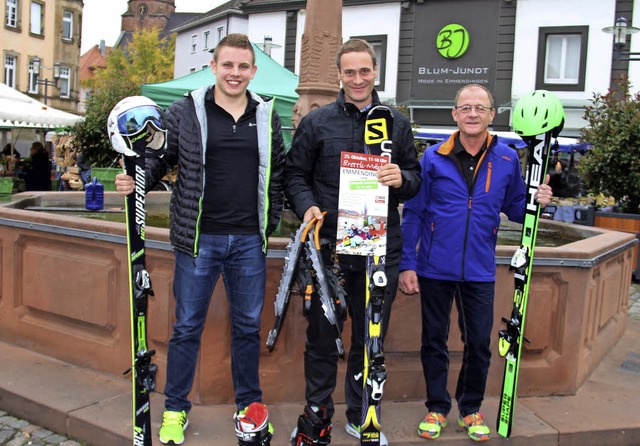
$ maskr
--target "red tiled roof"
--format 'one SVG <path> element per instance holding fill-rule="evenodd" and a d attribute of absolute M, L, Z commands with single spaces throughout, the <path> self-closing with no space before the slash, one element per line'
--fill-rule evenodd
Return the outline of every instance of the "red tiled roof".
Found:
<path fill-rule="evenodd" d="M 94 75 L 95 68 L 106 68 L 106 57 L 110 52 L 112 48 L 110 47 L 105 47 L 105 57 L 101 54 L 99 45 L 95 45 L 80 57 L 80 63 L 79 76 L 80 80 L 91 79 Z"/>

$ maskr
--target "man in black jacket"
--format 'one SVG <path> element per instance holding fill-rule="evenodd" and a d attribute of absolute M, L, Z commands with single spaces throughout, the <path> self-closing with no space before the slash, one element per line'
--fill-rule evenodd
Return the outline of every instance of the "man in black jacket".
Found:
<path fill-rule="evenodd" d="M 182 444 L 191 402 L 187 399 L 193 382 L 201 336 L 210 300 L 218 277 L 222 274 L 228 298 L 232 329 L 231 368 L 236 401 L 236 433 L 246 444 L 267 445 L 272 432 L 263 406 L 258 410 L 262 421 L 255 432 L 247 432 L 243 418 L 248 407 L 262 400 L 258 369 L 260 346 L 260 317 L 263 305 L 266 277 L 266 254 L 268 237 L 277 226 L 284 201 L 282 174 L 284 163 L 284 148 L 279 117 L 273 109 L 273 101 L 268 102 L 246 89 L 256 71 L 254 50 L 246 35 L 229 33 L 216 47 L 211 65 L 216 78 L 215 86 L 204 86 L 170 105 L 165 115 L 168 143 L 164 159 L 146 159 L 149 190 L 174 166 L 178 165 L 178 174 L 171 198 L 170 235 L 175 254 L 174 292 L 176 303 L 176 321 L 168 349 L 165 410 L 159 436 L 162 443 Z M 117 190 L 125 194 L 132 192 L 134 187 L 131 177 L 121 174 L 116 177 Z M 248 442 L 253 433 L 256 443 Z"/>
<path fill-rule="evenodd" d="M 336 101 L 311 112 L 301 120 L 286 158 L 285 175 L 285 192 L 294 211 L 304 221 L 322 217 L 321 211 L 327 212 L 321 232 L 323 238 L 335 241 L 336 234 L 341 152 L 364 152 L 364 126 L 368 109 L 381 103 L 374 88 L 377 65 L 374 51 L 366 41 L 352 38 L 342 46 L 337 55 L 337 64 L 342 87 Z M 331 421 L 334 411 L 332 395 L 336 382 L 338 354 L 333 334 L 335 328 L 325 319 L 319 298 L 314 298 L 309 312 L 304 365 L 306 384 L 306 407 L 292 436 L 292 444 L 328 444 Z M 394 109 L 391 161 L 378 171 L 378 182 L 389 187 L 390 197 L 388 209 L 386 271 L 388 282 L 384 303 L 383 337 L 388 325 L 391 305 L 397 289 L 398 269 L 402 246 L 399 215 L 397 209 L 400 200 L 411 198 L 418 192 L 421 180 L 419 166 L 410 123 L 406 117 Z M 347 406 L 347 433 L 360 438 L 362 383 L 354 378 L 363 371 L 364 339 L 365 258 L 345 255 L 339 258 L 340 266 L 345 279 L 348 307 L 352 322 L 351 342 L 345 387 Z M 386 439 L 382 435 L 381 444 L 386 444 Z"/>

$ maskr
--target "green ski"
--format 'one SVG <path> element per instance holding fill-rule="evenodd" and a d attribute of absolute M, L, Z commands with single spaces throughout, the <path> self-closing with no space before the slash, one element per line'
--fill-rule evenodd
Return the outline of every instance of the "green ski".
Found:
<path fill-rule="evenodd" d="M 564 123 L 564 112 L 558 98 L 545 90 L 537 90 L 519 100 L 513 112 L 513 127 L 527 145 L 529 155 L 525 178 L 526 186 L 526 205 L 520 247 L 515 252 L 511 261 L 511 268 L 514 272 L 515 284 L 513 309 L 510 318 L 501 318 L 507 327 L 499 331 L 499 354 L 505 357 L 505 369 L 497 422 L 498 433 L 507 439 L 511 435 L 517 391 L 518 378 L 523 342 L 529 342 L 524 336 L 525 325 L 530 283 L 540 211 L 540 207 L 534 198 L 538 186 L 544 183 L 552 140 L 557 137 Z"/>

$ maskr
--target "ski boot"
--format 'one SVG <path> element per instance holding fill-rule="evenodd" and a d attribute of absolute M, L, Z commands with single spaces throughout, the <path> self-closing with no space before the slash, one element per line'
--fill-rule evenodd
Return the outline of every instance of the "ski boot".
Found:
<path fill-rule="evenodd" d="M 305 405 L 303 413 L 299 416 L 297 426 L 292 433 L 291 438 L 291 446 L 322 445 L 329 445 L 331 441 L 330 433 L 331 431 L 331 421 L 327 416 L 327 412 L 325 408 L 315 408 Z"/>
<path fill-rule="evenodd" d="M 239 446 L 270 446 L 270 442 L 273 432 L 273 428 L 271 424 L 268 420 L 268 412 L 266 406 L 257 402 L 250 404 L 247 408 L 234 414 L 235 430 Z"/>

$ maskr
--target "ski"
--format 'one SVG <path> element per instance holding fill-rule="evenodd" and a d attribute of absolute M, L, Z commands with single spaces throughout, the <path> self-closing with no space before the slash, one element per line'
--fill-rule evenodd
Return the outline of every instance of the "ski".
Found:
<path fill-rule="evenodd" d="M 387 278 L 385 274 L 386 232 L 384 228 L 389 198 L 389 188 L 378 184 L 377 179 L 367 186 L 360 186 L 357 182 L 353 182 L 348 186 L 341 181 L 341 199 L 348 188 L 361 187 L 368 189 L 362 200 L 364 207 L 362 211 L 363 235 L 362 249 L 354 254 L 366 256 L 365 301 L 364 363 L 361 376 L 362 382 L 362 414 L 360 426 L 360 445 L 380 446 L 380 409 L 387 375 L 382 344 L 382 328 L 384 300 L 387 289 Z M 377 157 L 378 168 L 391 160 L 391 138 L 393 130 L 393 114 L 390 108 L 381 105 L 372 108 L 367 114 L 364 134 L 365 154 Z M 363 167 L 373 159 L 364 161 Z M 350 239 L 357 241 L 357 235 Z"/>
<path fill-rule="evenodd" d="M 384 269 L 384 255 L 367 256 L 367 269 L 365 305 L 366 309 L 365 318 L 365 340 L 363 378 L 363 386 L 361 436 L 360 445 L 380 445 L 380 406 L 386 380 L 386 370 L 382 342 L 382 326 L 384 298 L 386 291 L 387 280 Z"/>
<path fill-rule="evenodd" d="M 150 278 L 145 266 L 145 182 L 144 157 L 132 157 L 123 155 L 125 173 L 133 178 L 136 191 L 126 196 L 125 201 L 127 236 L 129 281 L 130 285 L 131 330 L 132 338 L 132 365 L 131 369 L 133 389 L 133 445 L 152 446 L 151 427 L 150 394 L 155 388 L 155 376 L 158 366 L 150 362 L 156 351 L 148 349 L 146 331 L 148 297 L 153 295 Z"/>
<path fill-rule="evenodd" d="M 132 96 L 122 99 L 112 110 L 107 121 L 107 130 L 112 147 L 120 154 L 125 174 L 132 178 L 134 190 L 125 196 L 125 216 L 126 224 L 131 340 L 131 366 L 124 374 L 132 373 L 132 407 L 133 435 L 132 442 L 134 446 L 152 446 L 150 394 L 155 388 L 155 376 L 158 368 L 152 361 L 155 351 L 148 348 L 147 335 L 147 313 L 149 298 L 153 294 L 150 277 L 145 264 L 146 185 L 145 162 L 146 158 L 160 158 L 164 156 L 167 145 L 166 130 L 163 123 L 162 110 L 151 100 L 143 96 Z"/>
<path fill-rule="evenodd" d="M 509 318 L 501 318 L 507 327 L 499 331 L 499 354 L 505 358 L 505 366 L 503 378 L 503 383 L 497 419 L 497 430 L 500 435 L 506 438 L 510 436 L 512 429 L 517 392 L 518 379 L 523 342 L 529 342 L 524 333 L 531 275 L 540 213 L 540 206 L 535 200 L 534 196 L 539 185 L 544 183 L 549 159 L 552 140 L 557 137 L 562 125 L 535 136 L 525 135 L 518 131 L 528 148 L 528 159 L 525 177 L 526 189 L 526 197 L 525 216 L 522 229 L 521 244 L 512 257 L 510 270 L 514 271 L 514 278 L 515 282 L 513 308 Z M 548 93 L 541 90 L 533 93 L 543 96 Z M 550 94 L 548 100 L 555 100 Z"/>

